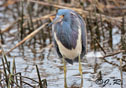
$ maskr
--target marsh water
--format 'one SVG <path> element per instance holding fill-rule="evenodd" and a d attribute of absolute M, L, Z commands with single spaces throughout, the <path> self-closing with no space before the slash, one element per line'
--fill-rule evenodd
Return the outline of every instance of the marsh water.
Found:
<path fill-rule="evenodd" d="M 104 61 L 102 57 L 106 56 L 105 55 L 103 51 L 99 48 L 97 44 L 94 40 L 92 36 L 94 34 L 99 35 L 99 37 L 96 37 L 101 45 L 107 53 L 111 53 L 119 50 L 121 43 L 121 37 L 122 39 L 121 33 L 122 35 L 121 30 L 118 26 L 114 26 L 113 25 L 111 29 L 107 29 L 105 28 L 109 26 L 106 22 L 104 28 L 94 29 L 93 31 L 89 30 L 89 27 L 87 30 L 87 38 L 88 44 L 87 49 L 87 53 L 84 58 L 83 56 L 82 62 L 83 76 L 84 83 L 83 81 L 84 88 L 121 88 L 121 75 L 119 65 L 120 67 L 120 62 L 118 58 L 122 58 L 126 55 L 122 53 L 117 54 L 113 56 L 108 57 L 104 58 L 110 62 L 117 64 L 118 66 L 109 63 Z M 14 58 L 15 58 L 16 66 L 16 70 L 17 72 L 21 72 L 23 77 L 24 76 L 29 77 L 38 81 L 38 78 L 35 66 L 37 64 L 40 72 L 41 79 L 46 79 L 47 81 L 47 88 L 63 88 L 64 86 L 64 77 L 63 64 L 62 59 L 58 57 L 54 47 L 48 48 L 48 47 L 43 50 L 43 48 L 47 46 L 51 43 L 52 43 L 52 37 L 51 28 L 45 28 L 33 38 L 27 41 L 23 44 L 18 47 L 11 52 L 7 56 L 8 62 L 9 60 L 12 65 L 13 59 Z M 12 48 L 20 41 L 26 36 L 28 35 L 28 33 L 27 29 L 23 32 L 25 32 L 22 38 L 20 33 L 18 28 L 17 30 L 17 25 L 15 25 L 12 29 L 5 33 L 1 34 L 1 45 L 5 52 L 9 51 Z M 81 79 L 79 73 L 78 66 L 79 68 L 78 63 L 74 63 L 73 65 L 67 63 L 67 81 L 68 87 L 79 87 L 81 82 Z M 1 30 L 7 28 L 11 23 L 15 21 L 15 19 L 13 19 L 12 15 L 13 14 L 8 11 L 6 12 L 0 12 L 0 28 Z M 125 88 L 126 84 L 126 73 L 124 70 L 123 72 L 123 87 Z M 24 80 L 32 85 L 37 85 L 32 81 L 24 78 Z M 101 73 L 103 82 L 98 81 L 99 73 Z M 24 88 L 31 88 L 27 85 L 24 85 Z M 2 64 L 1 59 L 0 60 L 0 64 Z M 0 8 L 0 10 L 1 10 L 5 8 Z M 125 65 L 124 61 L 122 65 Z M 1 67 L 0 67 L 1 70 L 3 68 Z M 98 31 L 96 32 L 94 30 Z"/>

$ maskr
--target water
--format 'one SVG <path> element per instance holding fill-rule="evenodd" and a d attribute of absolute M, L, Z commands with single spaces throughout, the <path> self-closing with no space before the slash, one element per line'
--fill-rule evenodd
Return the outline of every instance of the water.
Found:
<path fill-rule="evenodd" d="M 33 38 L 31 41 L 28 41 L 21 46 L 14 49 L 7 57 L 9 62 L 10 61 L 12 64 L 13 58 L 15 58 L 16 66 L 16 70 L 17 72 L 21 72 L 23 76 L 29 77 L 34 79 L 38 81 L 38 78 L 36 70 L 35 65 L 38 65 L 39 71 L 40 71 L 41 79 L 47 79 L 47 82 L 48 88 L 64 88 L 64 77 L 63 64 L 62 59 L 60 59 L 57 55 L 55 50 L 54 47 L 50 49 L 48 48 L 46 48 L 43 52 L 39 52 L 42 48 L 44 46 L 43 43 L 41 44 L 39 39 L 38 36 L 35 42 Z M 82 59 L 83 76 L 84 84 L 84 88 L 103 88 L 101 87 L 108 88 L 121 88 L 120 82 L 117 82 L 116 84 L 115 80 L 118 81 L 117 79 L 121 79 L 119 67 L 115 66 L 104 61 L 102 58 L 104 55 L 104 54 L 101 50 L 97 48 L 95 52 L 93 49 L 90 48 L 92 47 L 91 42 L 90 33 L 88 29 L 88 51 L 83 60 Z M 102 34 L 101 36 L 101 40 L 100 44 L 104 46 L 105 50 L 109 52 L 116 50 L 118 50 L 119 46 L 121 42 L 121 32 L 118 27 L 114 26 L 112 30 L 112 41 L 110 41 L 108 42 L 109 38 L 109 31 L 106 31 L 105 34 L 106 35 L 104 39 L 103 36 Z M 8 51 L 13 47 L 20 41 L 21 41 L 19 35 L 18 36 L 18 31 L 16 27 L 13 27 L 10 31 L 3 34 L 4 44 L 2 44 L 2 47 L 6 53 Z M 78 68 L 78 63 L 74 63 L 73 65 L 67 64 L 67 81 L 68 87 L 79 87 L 81 81 Z M 5 29 L 14 19 L 8 19 L 11 18 L 8 13 L 5 17 L 6 19 L 1 19 L 0 25 L 1 29 Z M 116 59 L 118 58 L 122 58 L 123 54 L 118 54 L 118 55 L 105 58 L 109 61 L 117 64 L 120 65 L 119 60 Z M 101 70 L 102 74 L 103 82 L 100 84 L 96 81 L 98 74 Z M 123 85 L 125 88 L 126 84 L 126 72 L 123 72 L 123 81 L 124 83 Z M 48 45 L 51 41 L 49 37 L 47 36 L 45 40 L 45 45 Z M 37 85 L 35 83 L 30 80 L 26 79 L 24 79 L 24 80 L 33 85 Z M 0 13 L 0 18 L 4 17 L 4 14 Z M 2 63 L 0 58 L 0 64 Z M 95 67 L 96 65 L 97 62 L 97 68 Z M 25 85 L 27 88 L 30 87 Z M 107 41 L 103 41 L 107 39 L 108 39 Z M 9 20 L 7 22 L 6 18 L 7 19 Z M 112 43 L 109 44 L 109 42 L 110 42 Z M 95 71 L 96 69 L 96 73 Z"/>
<path fill-rule="evenodd" d="M 30 48 L 24 44 L 23 47 L 25 48 L 22 50 L 19 49 L 21 48 L 17 48 L 12 51 L 8 57 L 8 62 L 9 60 L 12 64 L 13 56 L 15 59 L 17 71 L 17 72 L 21 72 L 23 76 L 26 76 L 34 79 L 38 81 L 37 73 L 36 70 L 35 66 L 36 64 L 38 65 L 41 77 L 41 79 L 47 79 L 48 87 L 49 88 L 63 88 L 64 84 L 63 64 L 61 59 L 59 59 L 54 48 L 52 48 L 50 52 L 48 48 L 46 49 L 45 49 L 43 53 L 36 53 L 34 54 Z M 112 84 L 114 83 L 113 80 L 116 79 L 120 79 L 120 71 L 118 67 L 112 65 L 105 62 L 100 58 L 103 57 L 103 53 L 100 51 L 95 51 L 97 52 L 91 51 L 89 51 L 84 58 L 83 62 L 82 63 L 83 70 L 84 88 L 102 88 L 100 87 L 104 84 L 98 85 L 96 82 L 97 77 L 97 73 L 94 73 L 94 71 L 95 59 L 97 58 L 98 67 L 97 72 L 101 71 L 102 73 L 103 79 L 104 81 L 108 79 L 109 79 L 109 84 L 108 82 L 105 86 L 105 88 L 120 88 L 120 85 L 116 84 Z M 78 67 L 78 63 L 74 63 L 73 65 L 67 64 L 67 82 L 69 87 L 72 86 L 79 86 L 81 81 L 80 79 Z M 5 52 L 12 48 L 18 41 L 13 42 L 14 39 L 15 41 L 15 38 L 13 37 L 4 36 L 5 38 L 5 44 L 1 46 L 4 48 Z M 120 43 L 119 42 L 119 35 L 118 35 L 117 34 L 113 36 L 113 40 L 114 44 Z M 116 60 L 115 57 L 107 57 L 109 58 L 105 58 L 109 61 L 116 62 L 114 63 L 119 64 L 119 61 Z M 125 85 L 126 73 L 124 72 L 123 71 L 124 87 Z M 38 51 L 40 50 L 39 45 L 36 44 L 36 49 L 34 50 Z M 25 80 L 29 83 L 33 83 L 31 81 L 27 80 Z M 118 56 L 121 57 L 120 53 Z M 116 30 L 118 29 L 114 29 L 112 30 Z M 12 32 L 11 32 L 12 34 L 14 33 Z M 33 85 L 35 85 L 34 82 Z M 49 53 L 49 57 L 48 55 Z M 0 62 L 1 64 L 1 60 Z M 118 40 L 117 38 L 118 37 Z"/>

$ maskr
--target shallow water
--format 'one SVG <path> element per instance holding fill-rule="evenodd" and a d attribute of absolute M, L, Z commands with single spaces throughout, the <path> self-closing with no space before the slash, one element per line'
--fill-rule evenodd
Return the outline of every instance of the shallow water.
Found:
<path fill-rule="evenodd" d="M 40 74 L 42 79 L 47 79 L 48 87 L 49 88 L 63 88 L 64 84 L 63 64 L 61 59 L 59 59 L 54 48 L 51 49 L 51 51 L 48 51 L 48 47 L 43 53 L 35 53 L 35 55 L 29 47 L 24 44 L 24 46 L 23 44 L 24 50 L 22 50 L 19 48 L 14 49 L 10 54 L 10 56 L 8 56 L 8 62 L 9 60 L 12 64 L 13 56 L 15 59 L 17 71 L 17 72 L 21 72 L 23 76 L 26 76 L 34 79 L 38 81 L 37 73 L 36 70 L 35 65 L 37 64 L 39 68 Z M 112 84 L 115 82 L 112 80 L 116 79 L 120 79 L 120 72 L 119 68 L 105 62 L 100 58 L 104 55 L 103 54 L 101 51 L 93 52 L 95 51 L 89 51 L 84 58 L 82 62 L 83 71 L 84 87 L 85 88 L 101 88 L 101 86 L 105 85 L 105 87 L 103 88 L 120 88 L 120 85 L 116 84 Z M 79 86 L 81 81 L 80 78 L 78 68 L 78 63 L 74 63 L 73 65 L 67 64 L 67 81 L 68 87 L 73 86 Z M 6 43 L 3 45 L 1 46 L 4 48 L 5 52 L 7 51 L 14 46 L 17 42 L 12 42 L 13 37 L 9 37 L 5 36 Z M 96 83 L 97 75 L 100 70 L 102 73 L 104 83 L 107 79 L 108 80 L 110 81 L 106 84 L 101 84 L 101 85 Z M 112 57 L 108 57 L 110 58 L 105 58 L 118 64 L 119 64 L 119 61 L 116 60 Z M 98 68 L 96 73 L 94 73 L 94 69 L 95 61 L 97 59 Z M 117 37 L 120 35 L 114 35 L 112 40 L 116 39 L 116 41 L 112 41 L 115 43 L 113 44 L 118 43 L 120 38 L 119 37 L 117 42 Z M 126 86 L 125 82 L 126 77 L 126 73 L 124 72 L 123 71 L 124 82 L 124 86 Z M 39 45 L 36 45 L 36 51 L 38 51 L 40 50 Z M 24 79 L 29 83 L 31 83 L 35 86 L 34 82 Z M 122 54 L 117 55 L 120 57 L 121 55 Z M 118 29 L 113 29 L 116 30 Z M 49 53 L 49 57 L 48 55 Z M 0 62 L 1 64 L 1 60 Z M 8 42 L 9 41 L 11 42 Z"/>
<path fill-rule="evenodd" d="M 34 79 L 38 81 L 38 78 L 36 70 L 35 65 L 38 65 L 41 77 L 41 79 L 47 79 L 47 87 L 50 88 L 64 88 L 64 76 L 62 59 L 59 59 L 53 46 L 50 51 L 47 47 L 43 52 L 38 52 L 41 51 L 42 44 L 38 43 L 34 43 L 34 42 L 32 39 L 30 45 L 28 41 L 21 46 L 13 50 L 7 58 L 8 58 L 8 62 L 9 61 L 12 63 L 13 58 L 15 58 L 16 66 L 16 70 L 17 72 L 21 72 L 23 76 L 26 76 Z M 82 59 L 83 75 L 84 84 L 83 82 L 84 87 L 82 88 L 103 88 L 101 87 L 108 88 L 121 88 L 120 82 L 117 82 L 116 84 L 115 80 L 118 81 L 117 79 L 121 79 L 119 67 L 114 66 L 108 63 L 103 61 L 101 57 L 105 56 L 104 55 L 102 51 L 100 50 L 95 51 L 89 48 L 91 47 L 90 42 L 90 38 L 88 34 L 88 51 L 83 60 Z M 73 65 L 67 64 L 67 81 L 68 87 L 74 86 L 74 87 L 78 86 L 76 87 L 80 86 L 80 81 L 81 83 L 78 67 L 78 63 L 74 63 Z M 6 52 L 16 45 L 20 40 L 19 35 L 18 37 L 18 32 L 16 28 L 14 28 L 9 31 L 9 32 L 3 34 L 4 42 L 5 43 L 1 45 L 5 52 Z M 104 45 L 108 48 L 106 49 L 112 51 L 111 47 L 112 48 L 114 48 L 114 50 L 118 50 L 121 38 L 120 31 L 117 27 L 114 27 L 112 30 L 112 47 L 109 46 L 108 42 Z M 7 19 L 10 21 L 9 22 L 4 19 L 5 20 L 2 19 L 0 23 L 1 30 L 7 27 L 12 21 L 15 21 L 12 19 Z M 120 58 L 124 55 L 118 53 L 117 57 L 115 57 L 114 56 L 106 58 L 107 60 L 115 63 L 119 65 L 120 64 L 118 60 L 115 59 L 118 57 Z M 101 84 L 96 81 L 99 70 L 100 71 L 102 72 L 103 83 L 101 83 Z M 123 72 L 123 81 L 124 83 L 123 85 L 125 88 L 126 84 L 126 72 Z M 24 80 L 33 85 L 37 85 L 35 83 L 27 79 L 24 79 Z M 49 38 L 47 38 L 46 41 L 45 45 L 48 45 L 50 42 Z M 0 13 L 0 14 L 1 19 L 4 15 L 5 14 Z M 5 15 L 6 20 L 7 18 L 11 18 L 7 15 Z M 96 69 L 95 67 L 97 61 L 98 66 Z M 103 44 L 102 40 L 99 44 Z M 39 39 L 37 39 L 36 42 L 39 42 Z M 0 64 L 2 63 L 0 58 Z M 102 37 L 101 35 L 101 41 L 102 39 L 103 35 Z M 26 88 L 30 87 L 28 86 L 26 86 Z M 107 34 L 107 38 L 109 37 Z M 107 30 L 106 35 L 108 32 Z M 93 71 L 97 70 L 96 71 L 96 72 Z"/>

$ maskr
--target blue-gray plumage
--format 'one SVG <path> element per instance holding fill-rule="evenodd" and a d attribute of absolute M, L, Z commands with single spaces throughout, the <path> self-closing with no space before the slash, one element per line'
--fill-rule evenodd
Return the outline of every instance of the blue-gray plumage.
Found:
<path fill-rule="evenodd" d="M 65 88 L 67 88 L 66 75 L 66 64 L 64 60 L 64 59 L 71 64 L 73 64 L 73 61 L 79 61 L 79 69 L 81 77 L 81 86 L 80 88 L 84 87 L 83 86 L 83 76 L 81 63 L 80 58 L 81 58 L 85 55 L 86 51 L 86 26 L 84 21 L 81 16 L 74 11 L 73 10 L 65 9 L 59 9 L 57 13 L 55 18 L 52 23 L 48 24 L 50 25 L 52 24 L 53 33 L 55 48 L 56 46 L 56 50 L 60 58 L 63 58 L 64 68 L 64 84 Z"/>
<path fill-rule="evenodd" d="M 84 21 L 82 17 L 74 11 L 73 10 L 65 9 L 59 9 L 56 15 L 56 17 L 52 23 L 52 26 L 54 38 L 54 45 L 55 43 L 56 50 L 60 58 L 62 58 L 64 55 L 65 60 L 67 61 L 71 64 L 73 64 L 73 61 L 78 61 L 78 57 L 80 53 L 81 58 L 85 55 L 86 51 L 86 26 Z M 66 51 L 62 52 L 64 51 L 62 50 L 68 50 Z M 72 53 L 70 52 L 68 51 L 72 51 Z M 68 55 L 66 54 L 71 53 Z M 63 16 L 62 18 L 60 17 Z M 80 40 L 79 38 L 80 35 Z M 61 49 L 64 48 L 66 49 Z"/>

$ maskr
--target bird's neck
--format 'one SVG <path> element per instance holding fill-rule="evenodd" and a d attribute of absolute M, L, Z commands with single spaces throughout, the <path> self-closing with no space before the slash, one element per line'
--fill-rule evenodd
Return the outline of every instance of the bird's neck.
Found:
<path fill-rule="evenodd" d="M 65 26 L 62 26 L 63 30 L 63 31 L 67 32 L 71 32 L 72 30 L 71 29 L 71 25 L 70 27 L 71 22 L 69 21 L 63 21 L 63 24 L 61 24 Z"/>

